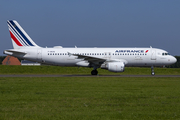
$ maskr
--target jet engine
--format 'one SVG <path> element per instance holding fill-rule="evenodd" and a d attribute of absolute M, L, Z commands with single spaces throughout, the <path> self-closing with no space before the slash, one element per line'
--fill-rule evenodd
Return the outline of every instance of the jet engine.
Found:
<path fill-rule="evenodd" d="M 103 64 L 101 65 L 101 69 L 106 69 L 112 72 L 124 72 L 125 67 L 124 62 L 107 62 L 109 63 Z"/>
<path fill-rule="evenodd" d="M 109 62 L 107 65 L 107 69 L 112 72 L 124 72 L 125 66 L 123 62 Z"/>

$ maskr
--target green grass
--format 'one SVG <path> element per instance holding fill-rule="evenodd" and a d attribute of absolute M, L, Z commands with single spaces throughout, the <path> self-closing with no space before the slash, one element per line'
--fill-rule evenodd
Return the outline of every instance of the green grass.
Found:
<path fill-rule="evenodd" d="M 68 67 L 50 66 L 12 66 L 0 65 L 0 74 L 83 74 L 90 75 L 91 71 L 94 68 L 72 67 Z M 148 68 L 129 67 L 126 67 L 124 72 L 122 73 L 116 73 L 110 72 L 107 70 L 102 69 L 98 69 L 99 75 L 119 75 L 123 74 L 130 75 L 150 75 L 151 73 L 151 69 L 150 67 Z M 180 75 L 180 68 L 154 68 L 156 75 L 164 75 L 162 74 L 169 75 Z"/>
<path fill-rule="evenodd" d="M 86 120 L 95 120 L 130 119 L 137 120 L 141 119 L 145 120 L 150 119 L 180 119 L 180 93 L 179 95 L 180 87 L 180 78 L 132 78 L 98 77 L 89 78 L 87 77 L 80 77 L 38 78 L 0 78 L 0 120 L 29 120 L 33 119 L 37 120 L 41 119 L 46 120 L 62 119 L 71 120 L 77 120 L 81 119 Z"/>

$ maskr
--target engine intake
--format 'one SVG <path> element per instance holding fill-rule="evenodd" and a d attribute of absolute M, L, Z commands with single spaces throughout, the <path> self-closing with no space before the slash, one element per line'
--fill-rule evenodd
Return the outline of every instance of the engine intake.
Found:
<path fill-rule="evenodd" d="M 107 69 L 112 72 L 124 72 L 125 66 L 123 62 L 109 62 L 107 65 Z"/>

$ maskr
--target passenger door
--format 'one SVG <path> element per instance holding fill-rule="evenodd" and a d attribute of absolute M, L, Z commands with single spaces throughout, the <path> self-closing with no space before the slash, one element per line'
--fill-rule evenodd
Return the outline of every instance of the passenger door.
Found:
<path fill-rule="evenodd" d="M 156 50 L 153 50 L 152 48 L 151 53 L 151 60 L 156 60 Z"/>

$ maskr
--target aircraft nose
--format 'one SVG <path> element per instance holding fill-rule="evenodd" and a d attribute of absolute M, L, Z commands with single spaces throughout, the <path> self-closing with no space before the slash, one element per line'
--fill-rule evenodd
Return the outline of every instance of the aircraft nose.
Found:
<path fill-rule="evenodd" d="M 177 62 L 177 59 L 176 58 L 172 56 L 171 60 L 172 64 Z"/>

